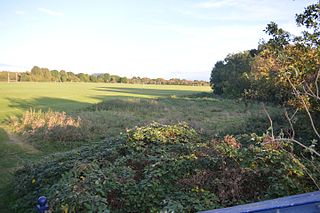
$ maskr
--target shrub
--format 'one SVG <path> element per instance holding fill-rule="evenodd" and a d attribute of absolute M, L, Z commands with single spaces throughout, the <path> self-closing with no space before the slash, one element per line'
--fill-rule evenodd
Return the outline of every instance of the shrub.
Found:
<path fill-rule="evenodd" d="M 236 136 L 227 136 L 223 139 L 216 139 L 212 141 L 205 141 L 191 128 L 185 122 L 173 125 L 162 125 L 155 122 L 149 125 L 135 128 L 128 131 L 117 139 L 107 140 L 102 143 L 84 147 L 68 152 L 50 156 L 40 162 L 25 166 L 16 172 L 16 207 L 24 212 L 31 211 L 39 194 L 48 196 L 51 211 L 58 212 L 63 210 L 71 212 L 99 212 L 108 210 L 112 212 L 158 212 L 162 210 L 193 212 L 286 195 L 315 190 L 315 186 L 309 175 L 315 180 L 319 180 L 319 175 L 316 171 L 318 166 L 308 167 L 308 162 L 304 162 L 290 151 L 290 144 L 282 143 L 277 147 L 267 146 L 265 137 L 251 136 L 251 146 L 242 146 Z M 313 161 L 311 165 L 320 165 L 318 161 Z"/>

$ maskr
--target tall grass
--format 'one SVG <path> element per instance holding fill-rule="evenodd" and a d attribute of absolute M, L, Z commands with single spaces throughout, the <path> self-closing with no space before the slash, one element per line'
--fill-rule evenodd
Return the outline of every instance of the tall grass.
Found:
<path fill-rule="evenodd" d="M 72 118 L 74 117 L 69 116 L 64 112 L 55 112 L 51 110 L 47 112 L 37 111 L 32 109 L 28 109 L 20 118 L 16 117 L 11 117 L 9 121 L 11 127 L 13 131 L 29 138 L 46 140 L 65 141 L 74 141 L 82 139 L 82 134 L 79 128 L 82 122 L 80 117 Z"/>
<path fill-rule="evenodd" d="M 97 141 L 101 139 L 118 136 L 122 132 L 135 126 L 148 124 L 154 121 L 164 124 L 171 124 L 179 122 L 187 122 L 198 131 L 209 137 L 214 137 L 218 135 L 233 134 L 237 134 L 243 132 L 247 132 L 251 130 L 248 126 L 252 126 L 252 118 L 255 118 L 254 123 L 260 127 L 265 131 L 268 127 L 267 117 L 263 115 L 258 105 L 252 104 L 247 111 L 244 105 L 236 104 L 231 100 L 219 100 L 212 98 L 207 99 L 181 98 L 149 99 L 127 98 L 129 99 L 115 99 L 102 102 L 70 114 L 63 112 L 55 112 L 51 110 L 47 112 L 37 111 L 31 109 L 23 114 L 21 118 L 15 117 L 11 118 L 10 124 L 14 132 L 18 133 L 26 137 L 29 141 L 46 142 L 80 142 Z M 279 116 L 280 110 L 273 109 L 273 114 Z"/>

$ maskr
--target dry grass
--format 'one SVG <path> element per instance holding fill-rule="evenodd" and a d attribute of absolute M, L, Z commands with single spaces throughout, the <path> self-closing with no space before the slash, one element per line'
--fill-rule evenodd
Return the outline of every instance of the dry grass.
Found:
<path fill-rule="evenodd" d="M 82 122 L 80 117 L 72 118 L 74 117 L 69 116 L 64 112 L 56 112 L 49 110 L 48 112 L 36 111 L 32 109 L 28 109 L 20 118 L 16 117 L 12 117 L 9 121 L 11 127 L 13 131 L 29 138 L 40 138 L 43 140 L 54 140 L 63 141 L 70 140 L 72 141 L 81 139 L 81 134 L 79 129 Z"/>

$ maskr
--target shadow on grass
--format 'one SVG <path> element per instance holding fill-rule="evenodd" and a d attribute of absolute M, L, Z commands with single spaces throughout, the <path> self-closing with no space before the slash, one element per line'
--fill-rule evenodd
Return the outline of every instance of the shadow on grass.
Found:
<path fill-rule="evenodd" d="M 9 138 L 7 132 L 2 128 L 0 128 L 0 143 L 1 143 L 8 140 Z"/>
<path fill-rule="evenodd" d="M 8 98 L 9 104 L 8 106 L 11 108 L 15 108 L 23 112 L 28 110 L 31 108 L 35 110 L 41 110 L 46 111 L 50 109 L 54 111 L 64 111 L 68 113 L 75 112 L 80 110 L 85 109 L 95 104 L 93 103 L 83 102 L 74 100 L 58 98 L 46 97 L 40 97 L 28 100 L 16 98 Z M 99 102 L 116 99 L 121 99 L 134 98 L 136 97 L 128 96 L 105 96 L 101 95 L 99 96 L 90 96 L 90 98 L 97 100 L 99 104 Z M 10 117 L 6 117 L 5 120 L 6 120 Z"/>
<path fill-rule="evenodd" d="M 14 187 L 12 183 L 14 176 L 14 172 L 18 166 L 22 165 L 30 160 L 37 159 L 40 155 L 28 154 L 23 148 L 17 144 L 8 142 L 10 139 L 7 133 L 4 129 L 0 127 L 0 213 L 6 213 L 13 212 L 12 208 L 13 204 L 13 200 L 15 199 L 13 191 Z"/>
<path fill-rule="evenodd" d="M 98 87 L 97 89 L 93 89 L 97 91 L 102 91 L 116 93 L 122 93 L 134 95 L 150 96 L 157 97 L 168 97 L 172 95 L 182 96 L 189 95 L 197 92 L 193 90 L 169 90 L 159 89 L 139 88 L 135 88 L 115 87 Z"/>
<path fill-rule="evenodd" d="M 70 111 L 79 108 L 85 107 L 91 104 L 88 103 L 77 101 L 66 99 L 57 98 L 45 97 L 38 97 L 40 98 L 36 98 L 29 100 L 13 98 L 8 98 L 9 102 L 9 107 L 12 108 L 17 108 L 21 110 L 27 110 L 31 108 L 36 109 L 40 109 L 45 110 L 49 108 L 53 110 L 62 111 L 60 110 L 65 110 Z"/>

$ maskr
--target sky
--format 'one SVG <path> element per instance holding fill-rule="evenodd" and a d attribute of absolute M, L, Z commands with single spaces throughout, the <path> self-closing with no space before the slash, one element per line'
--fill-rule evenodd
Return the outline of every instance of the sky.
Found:
<path fill-rule="evenodd" d="M 183 78 L 193 80 L 209 80 L 211 71 L 215 63 L 219 60 L 223 60 L 227 54 L 256 48 L 260 39 L 267 38 L 263 31 L 271 20 L 276 22 L 283 28 L 295 34 L 300 33 L 294 21 L 296 13 L 301 13 L 306 6 L 316 2 L 316 0 L 53 0 L 0 0 L 0 70 L 21 71 L 29 70 L 35 65 L 52 69 L 71 71 L 75 73 L 108 73 L 130 77 L 137 76 L 155 78 Z"/>

